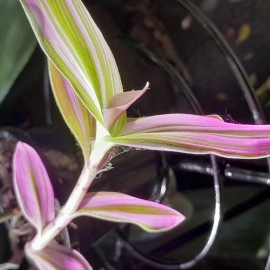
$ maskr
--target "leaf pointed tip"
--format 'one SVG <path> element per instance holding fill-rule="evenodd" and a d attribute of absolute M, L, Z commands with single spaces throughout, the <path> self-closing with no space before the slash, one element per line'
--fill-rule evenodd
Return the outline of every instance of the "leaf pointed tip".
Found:
<path fill-rule="evenodd" d="M 79 211 L 76 212 L 72 218 L 85 215 L 115 222 L 130 223 L 134 224 L 149 232 L 163 232 L 174 228 L 184 221 L 185 217 L 177 211 L 167 206 L 154 202 L 141 199 L 124 194 L 115 192 L 101 192 L 93 193 L 89 192 L 86 196 L 80 207 Z"/>
<path fill-rule="evenodd" d="M 54 218 L 54 192 L 48 175 L 42 161 L 36 151 L 32 147 L 27 144 L 22 142 L 18 142 L 13 156 L 13 181 L 14 189 L 18 202 L 23 213 L 27 220 L 40 232 L 44 226 Z"/>

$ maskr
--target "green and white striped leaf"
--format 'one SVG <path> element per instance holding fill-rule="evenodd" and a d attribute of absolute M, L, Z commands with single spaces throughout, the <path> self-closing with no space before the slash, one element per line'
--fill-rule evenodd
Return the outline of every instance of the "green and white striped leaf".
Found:
<path fill-rule="evenodd" d="M 37 38 L 43 50 L 49 58 L 60 71 L 68 80 L 82 102 L 96 119 L 103 125 L 102 109 L 106 107 L 110 99 L 115 95 L 122 92 L 122 84 L 115 60 L 103 36 L 91 17 L 81 0 L 60 0 L 56 1 L 38 0 L 20 0 Z"/>
<path fill-rule="evenodd" d="M 84 157 L 86 163 L 91 153 L 91 142 L 95 139 L 96 131 L 96 121 L 93 117 L 88 111 L 79 98 L 78 98 L 67 79 L 65 79 L 54 65 L 50 61 L 49 66 L 50 79 L 53 91 L 58 107 L 66 123 L 77 140 L 82 150 Z"/>

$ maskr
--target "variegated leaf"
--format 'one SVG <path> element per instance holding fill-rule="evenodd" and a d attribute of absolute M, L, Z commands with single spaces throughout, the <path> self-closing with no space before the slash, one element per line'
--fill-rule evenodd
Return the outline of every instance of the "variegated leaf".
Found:
<path fill-rule="evenodd" d="M 175 210 L 161 204 L 133 197 L 125 194 L 114 192 L 97 192 L 95 193 L 88 193 L 82 202 L 77 211 L 73 216 L 73 218 L 80 216 L 89 216 L 114 222 L 131 223 L 135 224 L 147 231 L 152 232 L 159 232 L 169 230 L 183 222 L 185 218 L 184 216 Z"/>
<path fill-rule="evenodd" d="M 229 123 L 224 122 L 219 118 L 211 116 L 200 116 L 184 114 L 169 114 L 167 115 L 159 115 L 132 120 L 128 121 L 123 131 L 121 136 L 112 138 L 108 137 L 108 141 L 118 144 L 146 149 L 177 152 L 195 154 L 214 154 L 225 157 L 232 158 L 256 158 L 269 156 L 270 152 L 270 125 L 245 125 Z"/>
<path fill-rule="evenodd" d="M 79 98 L 78 98 L 67 79 L 65 79 L 54 65 L 50 61 L 49 67 L 51 83 L 55 99 L 64 119 L 77 140 L 82 150 L 84 157 L 86 163 L 90 155 L 91 149 L 91 141 L 95 139 L 96 131 L 96 122 L 92 115 L 88 111 Z"/>
<path fill-rule="evenodd" d="M 55 243 L 51 243 L 44 248 L 40 251 L 36 251 L 31 248 L 31 243 L 28 243 L 25 248 L 26 253 L 28 257 L 33 263 L 33 264 L 37 266 L 39 270 L 92 270 L 92 268 L 86 260 L 80 253 L 75 250 L 59 244 Z"/>
<path fill-rule="evenodd" d="M 118 135 L 122 130 L 126 122 L 126 110 L 137 100 L 147 91 L 149 87 L 149 83 L 148 82 L 142 90 L 130 91 L 121 93 L 112 97 L 106 109 L 103 110 L 103 113 L 104 121 L 108 130 L 109 130 L 112 136 Z"/>
<path fill-rule="evenodd" d="M 39 234 L 40 234 L 42 230 L 49 222 L 53 220 L 55 216 L 54 207 L 54 194 L 52 186 L 46 170 L 39 156 L 34 149 L 25 143 L 19 142 L 16 147 L 13 159 L 13 165 L 14 189 L 21 210 L 27 219 L 36 229 Z"/>
<path fill-rule="evenodd" d="M 102 125 L 103 121 L 101 109 L 106 107 L 110 99 L 115 95 L 122 92 L 122 85 L 119 73 L 113 56 L 103 36 L 81 1 L 82 0 L 60 0 L 56 1 L 38 0 L 20 0 L 37 38 L 43 50 L 49 58 L 60 71 L 69 81 L 84 105 L 87 107 L 90 112 Z"/>

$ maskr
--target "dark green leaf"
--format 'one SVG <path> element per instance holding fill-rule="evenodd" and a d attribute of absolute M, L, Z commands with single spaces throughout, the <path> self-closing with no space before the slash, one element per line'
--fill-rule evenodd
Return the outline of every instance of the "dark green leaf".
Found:
<path fill-rule="evenodd" d="M 36 45 L 36 41 L 31 29 L 28 21 L 18 0 L 0 0 L 0 104 L 1 104 L 17 77 L 22 70 L 32 54 Z"/>

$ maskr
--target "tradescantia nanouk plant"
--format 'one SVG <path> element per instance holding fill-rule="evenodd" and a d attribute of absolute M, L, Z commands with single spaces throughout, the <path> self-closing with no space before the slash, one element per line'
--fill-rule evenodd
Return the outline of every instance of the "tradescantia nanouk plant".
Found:
<path fill-rule="evenodd" d="M 184 216 L 174 210 L 160 204 L 113 192 L 87 192 L 91 184 L 99 172 L 109 169 L 109 163 L 119 145 L 144 149 L 167 151 L 195 154 L 213 154 L 230 158 L 256 158 L 268 156 L 270 152 L 270 125 L 242 125 L 223 122 L 219 116 L 200 116 L 184 114 L 170 114 L 128 119 L 125 111 L 149 89 L 148 82 L 142 90 L 124 92 L 115 60 L 104 38 L 83 4 L 80 0 L 20 0 L 38 41 L 48 58 L 50 79 L 56 101 L 65 121 L 76 138 L 82 150 L 84 158 L 84 166 L 77 183 L 68 200 L 57 214 L 54 207 L 54 194 L 50 180 L 40 158 L 33 148 L 21 141 L 17 144 L 13 160 L 14 188 L 20 208 L 25 218 L 36 230 L 35 237 L 25 245 L 26 256 L 40 269 L 77 269 L 91 269 L 90 265 L 80 253 L 56 242 L 55 237 L 77 216 L 89 216 L 111 221 L 133 223 L 150 232 L 158 232 L 171 229 L 184 221 Z"/>

